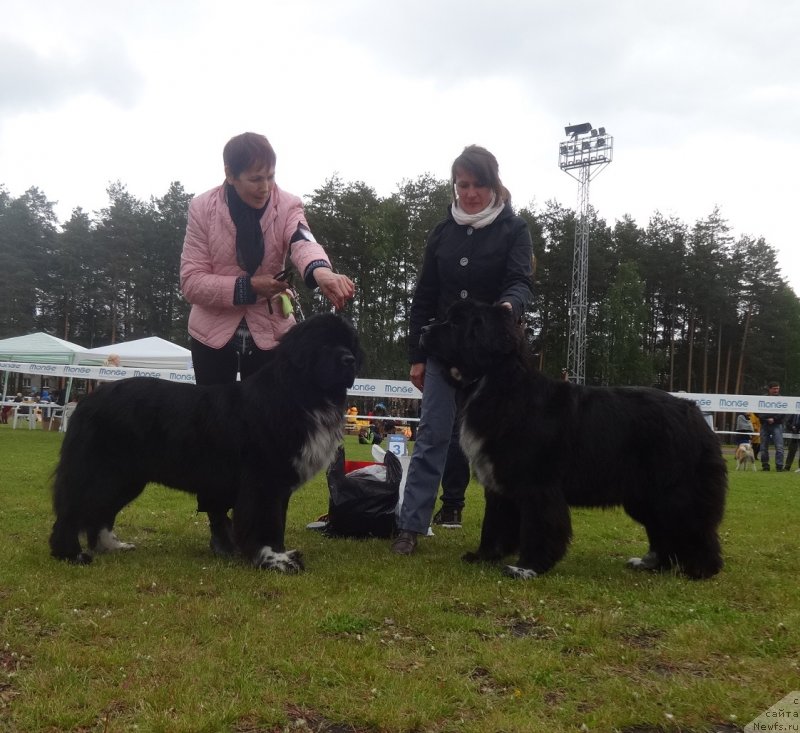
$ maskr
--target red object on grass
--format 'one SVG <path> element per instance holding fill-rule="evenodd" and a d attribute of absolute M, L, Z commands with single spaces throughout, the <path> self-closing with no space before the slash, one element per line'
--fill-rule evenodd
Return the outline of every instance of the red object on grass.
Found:
<path fill-rule="evenodd" d="M 373 462 L 369 461 L 357 461 L 345 460 L 344 471 L 346 475 L 353 471 L 370 466 L 377 465 L 384 465 Z"/>

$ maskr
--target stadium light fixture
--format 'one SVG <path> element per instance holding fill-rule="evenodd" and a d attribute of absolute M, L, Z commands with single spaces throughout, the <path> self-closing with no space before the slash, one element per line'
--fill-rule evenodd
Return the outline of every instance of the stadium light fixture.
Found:
<path fill-rule="evenodd" d="M 587 341 L 588 293 L 589 207 L 589 182 L 612 161 L 613 153 L 613 136 L 608 135 L 604 127 L 594 129 L 589 122 L 576 125 L 565 126 L 565 132 L 569 139 L 559 142 L 559 167 L 579 182 L 578 206 L 576 212 L 575 242 L 570 300 L 567 378 L 579 384 L 585 384 L 585 376 Z"/>
<path fill-rule="evenodd" d="M 574 137 L 576 137 L 579 135 L 587 133 L 591 131 L 592 127 L 590 123 L 586 122 L 581 124 L 571 125 L 565 127 L 565 133 Z"/>

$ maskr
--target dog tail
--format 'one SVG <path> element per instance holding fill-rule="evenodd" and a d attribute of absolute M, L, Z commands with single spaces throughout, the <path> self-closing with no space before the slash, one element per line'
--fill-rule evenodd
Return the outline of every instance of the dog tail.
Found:
<path fill-rule="evenodd" d="M 56 517 L 49 540 L 50 552 L 53 557 L 79 564 L 88 564 L 91 560 L 91 555 L 82 551 L 79 535 L 82 528 L 78 517 L 79 513 L 75 505 L 75 498 L 72 494 L 71 483 L 66 477 L 67 468 L 62 444 L 62 456 L 55 471 L 53 486 L 53 507 Z"/>

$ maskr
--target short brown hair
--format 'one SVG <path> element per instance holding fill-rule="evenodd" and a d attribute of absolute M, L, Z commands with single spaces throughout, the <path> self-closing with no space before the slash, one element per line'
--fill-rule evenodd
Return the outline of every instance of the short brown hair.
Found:
<path fill-rule="evenodd" d="M 465 147 L 461 154 L 454 161 L 451 168 L 451 183 L 453 187 L 453 200 L 456 201 L 455 184 L 457 171 L 461 170 L 474 175 L 480 185 L 490 187 L 499 201 L 510 203 L 511 196 L 499 177 L 499 165 L 494 155 L 486 149 L 477 145 L 470 145 Z"/>
<path fill-rule="evenodd" d="M 260 134 L 249 132 L 245 132 L 230 139 L 226 144 L 223 150 L 223 159 L 226 173 L 238 178 L 240 174 L 256 165 L 265 165 L 268 169 L 274 167 L 276 162 L 276 155 L 271 145 L 266 137 Z"/>

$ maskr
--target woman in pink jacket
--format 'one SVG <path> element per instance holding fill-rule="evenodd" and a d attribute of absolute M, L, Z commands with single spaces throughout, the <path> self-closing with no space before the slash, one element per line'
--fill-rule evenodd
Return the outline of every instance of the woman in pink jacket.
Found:
<path fill-rule="evenodd" d="M 268 352 L 295 322 L 293 315 L 284 315 L 277 297 L 286 289 L 286 283 L 274 277 L 285 269 L 288 257 L 309 288 L 318 288 L 336 308 L 342 308 L 354 294 L 354 285 L 348 277 L 333 272 L 329 258 L 310 232 L 300 198 L 281 190 L 275 183 L 276 154 L 265 136 L 247 132 L 230 139 L 223 149 L 225 182 L 191 200 L 180 271 L 182 293 L 192 305 L 188 325 L 196 383 L 203 385 L 233 383 L 239 374 L 243 380 L 262 365 Z M 199 493 L 197 510 L 209 512 L 212 549 L 219 554 L 232 554 L 231 525 L 227 512 L 230 506 L 216 506 Z"/>

